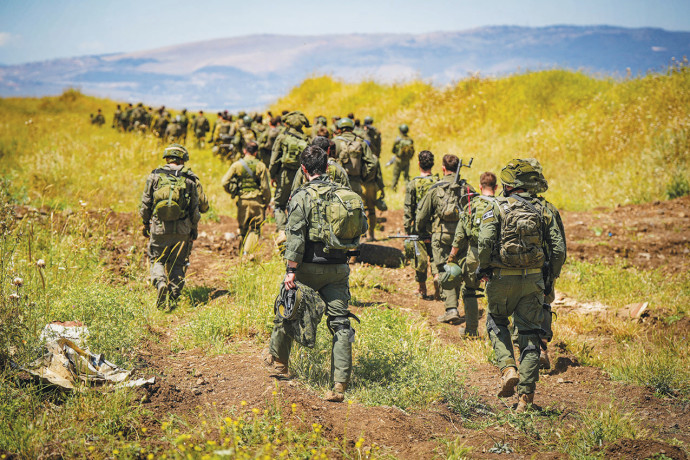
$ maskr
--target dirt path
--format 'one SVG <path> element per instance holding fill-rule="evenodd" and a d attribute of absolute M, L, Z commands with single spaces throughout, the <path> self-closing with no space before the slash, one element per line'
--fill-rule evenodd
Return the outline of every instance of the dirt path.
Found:
<path fill-rule="evenodd" d="M 326 435 L 341 438 L 346 430 L 350 439 L 363 435 L 368 443 L 374 442 L 401 458 L 430 458 L 439 454 L 440 438 L 457 436 L 473 449 L 473 458 L 492 458 L 488 451 L 498 439 L 520 448 L 522 458 L 528 458 L 544 448 L 515 429 L 495 426 L 481 430 L 465 428 L 461 419 L 440 402 L 429 410 L 407 413 L 395 408 L 329 403 L 298 381 L 275 381 L 260 364 L 260 346 L 252 342 L 235 343 L 236 353 L 218 356 L 206 356 L 201 349 L 172 353 L 169 344 L 174 330 L 162 331 L 160 344 L 149 343 L 141 359 L 159 374 L 159 380 L 151 397 L 150 407 L 161 420 L 171 413 L 182 415 L 198 413 L 199 408 L 240 408 L 240 401 L 247 401 L 246 409 L 266 407 L 274 401 L 273 391 L 277 389 L 281 406 L 289 416 L 291 403 L 297 404 L 299 420 L 307 426 L 314 422 L 322 424 Z M 638 267 L 651 268 L 661 266 L 688 267 L 690 224 L 690 196 L 682 199 L 656 204 L 618 208 L 610 212 L 563 213 L 571 257 L 588 260 L 621 258 Z M 632 412 L 641 424 L 663 439 L 676 438 L 690 445 L 690 406 L 674 400 L 657 398 L 649 390 L 613 381 L 600 369 L 578 365 L 574 356 L 562 346 L 553 370 L 541 376 L 536 403 L 559 415 L 558 422 L 567 425 L 576 414 L 585 410 L 613 404 L 623 413 Z M 206 222 L 201 227 L 189 271 L 191 283 L 222 289 L 226 272 L 238 259 L 237 225 L 233 220 L 222 216 L 219 222 Z M 377 291 L 370 302 L 387 304 L 425 318 L 429 326 L 444 340 L 460 347 L 465 346 L 454 327 L 438 324 L 434 318 L 443 311 L 442 303 L 415 298 L 412 268 L 381 269 L 394 286 L 391 292 Z M 471 362 L 466 384 L 475 390 L 485 405 L 495 412 L 505 411 L 506 407 L 495 395 L 498 376 L 496 368 L 485 362 Z M 111 241 L 115 255 L 122 256 L 121 248 L 144 244 L 142 238 L 135 235 L 131 216 L 117 214 L 116 221 L 123 231 Z M 629 458 L 654 447 L 653 441 L 622 441 L 613 446 L 607 455 L 613 458 Z M 401 232 L 402 211 L 389 211 L 384 217 L 384 234 Z M 684 458 L 670 446 L 662 444 L 672 458 Z M 263 251 L 273 251 L 272 242 L 268 239 Z M 557 454 L 541 452 L 540 457 L 558 458 Z M 384 243 L 401 247 L 400 240 Z"/>

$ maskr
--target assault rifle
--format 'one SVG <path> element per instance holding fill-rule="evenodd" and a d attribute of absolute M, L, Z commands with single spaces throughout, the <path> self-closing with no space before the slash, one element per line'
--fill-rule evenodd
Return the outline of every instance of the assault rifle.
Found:
<path fill-rule="evenodd" d="M 420 241 L 424 243 L 426 239 L 422 239 L 417 235 L 388 235 L 388 239 L 397 239 L 401 238 L 406 240 L 404 242 L 411 241 L 414 247 L 415 256 L 419 257 L 421 253 L 418 244 Z"/>
<path fill-rule="evenodd" d="M 459 162 L 453 182 L 453 184 L 457 184 L 459 180 L 461 167 L 462 168 L 463 167 L 471 168 L 473 161 L 473 157 L 471 157 L 469 163 L 464 165 L 462 159 L 459 160 Z"/>

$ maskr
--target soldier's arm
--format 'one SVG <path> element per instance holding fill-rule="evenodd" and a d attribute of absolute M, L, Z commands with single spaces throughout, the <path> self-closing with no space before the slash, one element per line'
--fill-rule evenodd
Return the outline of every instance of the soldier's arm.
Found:
<path fill-rule="evenodd" d="M 147 178 L 139 209 L 139 212 L 142 219 L 142 223 L 146 226 L 148 226 L 152 217 L 153 207 L 153 190 L 154 176 L 150 174 Z"/>
<path fill-rule="evenodd" d="M 285 231 L 287 239 L 286 242 L 286 247 L 284 259 L 298 263 L 302 263 L 307 237 L 307 230 L 308 214 L 307 210 L 310 206 L 307 192 L 300 191 L 292 197 L 289 203 L 288 210 L 288 219 L 286 225 Z"/>
<path fill-rule="evenodd" d="M 190 207 L 191 211 L 189 216 L 192 224 L 194 239 L 196 238 L 197 228 L 201 217 L 200 212 L 200 204 L 197 186 L 197 182 L 192 179 L 188 179 L 192 184 L 190 196 Z"/>
<path fill-rule="evenodd" d="M 455 248 L 459 248 L 467 244 L 466 240 L 467 240 L 469 236 L 466 231 L 466 220 L 467 218 L 465 214 L 464 217 L 457 225 L 453 240 L 452 247 Z"/>
<path fill-rule="evenodd" d="M 305 179 L 303 172 L 300 167 L 300 169 L 298 169 L 295 175 L 292 185 L 291 191 L 291 195 L 295 193 L 298 188 L 304 183 Z"/>
<path fill-rule="evenodd" d="M 398 154 L 400 138 L 398 136 L 394 142 L 392 149 L 392 153 L 397 156 Z"/>
<path fill-rule="evenodd" d="M 416 222 L 415 233 L 419 234 L 421 233 L 425 233 L 425 229 L 427 229 L 430 223 L 433 213 L 433 205 L 432 194 L 434 193 L 428 192 L 423 198 L 421 202 L 418 207 L 416 214 Z"/>
<path fill-rule="evenodd" d="M 546 212 L 547 218 L 546 239 L 551 251 L 551 256 L 549 263 L 551 272 L 554 278 L 558 277 L 565 260 L 565 255 L 566 249 L 564 237 L 553 214 L 547 208 Z"/>
<path fill-rule="evenodd" d="M 230 193 L 229 186 L 233 178 L 236 174 L 236 163 L 233 163 L 223 177 L 221 181 L 221 184 L 224 189 L 227 193 Z"/>
<path fill-rule="evenodd" d="M 491 261 L 491 256 L 494 246 L 497 242 L 500 228 L 498 204 L 493 204 L 493 206 L 486 211 L 481 218 L 482 219 L 478 238 L 479 260 L 479 264 L 481 268 L 488 268 Z"/>
<path fill-rule="evenodd" d="M 404 229 L 407 234 L 413 234 L 415 231 L 415 220 L 416 198 L 415 189 L 414 185 L 415 181 L 411 180 L 406 184 L 404 203 L 404 217 L 403 221 Z"/>
<path fill-rule="evenodd" d="M 258 175 L 260 180 L 260 188 L 263 204 L 266 205 L 270 202 L 271 196 L 270 181 L 268 171 L 264 164 L 260 162 L 257 166 L 257 172 L 260 171 Z"/>
<path fill-rule="evenodd" d="M 362 162 L 367 163 L 373 165 L 373 171 L 372 169 L 367 177 L 362 177 L 363 182 L 367 182 L 373 180 L 375 180 L 377 171 L 379 168 L 378 159 L 372 152 L 370 147 L 368 143 L 362 141 L 363 149 Z M 364 168 L 362 168 L 362 175 L 364 172 Z"/>
<path fill-rule="evenodd" d="M 282 151 L 281 144 L 282 146 L 282 133 L 276 139 L 273 145 L 272 150 L 271 158 L 269 164 L 269 172 L 271 179 L 278 180 L 278 174 L 280 170 Z"/>
<path fill-rule="evenodd" d="M 192 177 L 195 184 L 198 200 L 198 207 L 200 213 L 205 213 L 209 210 L 210 206 L 209 205 L 209 201 L 207 196 L 203 190 L 200 179 L 190 170 L 189 172 Z"/>

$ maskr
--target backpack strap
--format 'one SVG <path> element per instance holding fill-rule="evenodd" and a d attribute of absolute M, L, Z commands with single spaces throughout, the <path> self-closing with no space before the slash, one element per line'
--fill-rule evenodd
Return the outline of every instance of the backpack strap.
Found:
<path fill-rule="evenodd" d="M 511 193 L 511 196 L 525 205 L 532 210 L 532 211 L 541 216 L 543 214 L 539 212 L 535 206 L 523 197 L 522 197 L 517 194 L 513 195 Z"/>
<path fill-rule="evenodd" d="M 240 159 L 239 161 L 241 165 L 242 165 L 244 169 L 249 175 L 252 179 L 256 180 L 254 172 L 251 169 L 247 163 L 244 159 Z"/>
<path fill-rule="evenodd" d="M 161 168 L 159 168 L 155 170 L 151 173 L 158 174 L 163 174 L 177 177 L 182 176 L 195 182 L 195 178 L 191 176 L 187 173 L 182 171 L 183 170 L 173 170 Z"/>

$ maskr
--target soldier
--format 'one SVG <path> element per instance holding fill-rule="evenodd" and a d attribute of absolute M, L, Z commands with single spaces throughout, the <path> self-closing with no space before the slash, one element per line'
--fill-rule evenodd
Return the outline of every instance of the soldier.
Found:
<path fill-rule="evenodd" d="M 544 289 L 543 272 L 547 251 L 551 257 L 547 268 L 549 278 L 556 279 L 560 273 L 565 255 L 565 245 L 554 215 L 541 201 L 530 194 L 527 189 L 538 182 L 540 175 L 528 161 L 517 159 L 511 161 L 501 172 L 500 177 L 503 187 L 503 192 L 483 215 L 478 239 L 479 257 L 479 266 L 476 271 L 477 277 L 488 279 L 486 290 L 488 305 L 487 328 L 501 372 L 501 387 L 498 397 L 508 397 L 514 395 L 516 384 L 519 397 L 517 411 L 524 412 L 533 402 L 534 394 L 539 375 L 538 371 L 541 340 L 545 334 L 541 327 L 544 315 Z M 513 345 L 508 327 L 511 315 L 517 332 L 520 355 L 518 376 Z"/>
<path fill-rule="evenodd" d="M 303 127 L 310 127 L 309 121 L 302 112 L 296 111 L 285 115 L 282 119 L 287 124 L 287 129 L 277 137 L 273 146 L 269 169 L 270 175 L 276 186 L 274 198 L 276 229 L 278 233 L 277 243 L 282 244 L 285 240 L 285 224 L 287 220 L 286 209 L 295 175 L 300 166 L 299 154 L 308 146 L 307 137 L 303 132 Z"/>
<path fill-rule="evenodd" d="M 315 118 L 314 125 L 312 131 L 312 139 L 319 136 L 323 137 L 332 138 L 332 132 L 328 129 L 327 124 L 327 120 L 325 116 L 320 115 Z"/>
<path fill-rule="evenodd" d="M 176 116 L 176 120 L 179 125 L 179 137 L 183 145 L 185 145 L 189 127 L 189 120 L 187 116 L 187 109 L 183 109 L 180 115 Z"/>
<path fill-rule="evenodd" d="M 474 190 L 464 179 L 460 179 L 459 160 L 456 155 L 444 155 L 442 165 L 443 177 L 435 184 L 431 186 L 418 207 L 416 226 L 417 234 L 424 234 L 431 225 L 432 258 L 437 270 L 434 278 L 441 285 L 445 307 L 445 314 L 439 317 L 438 321 L 455 325 L 460 323 L 461 319 L 458 313 L 458 299 L 460 291 L 460 285 L 445 282 L 446 278 L 457 276 L 446 270 L 444 266 L 451 251 L 452 244 L 456 229 L 461 217 L 461 211 L 466 204 Z M 439 277 L 443 274 L 444 278 Z"/>
<path fill-rule="evenodd" d="M 116 106 L 116 110 L 114 113 L 113 117 L 113 121 L 111 127 L 115 129 L 119 130 L 121 125 L 121 120 L 120 120 L 122 112 L 121 107 L 119 104 Z"/>
<path fill-rule="evenodd" d="M 370 116 L 364 117 L 363 137 L 368 141 L 373 154 L 379 158 L 381 154 L 381 134 L 373 125 L 374 119 Z"/>
<path fill-rule="evenodd" d="M 351 187 L 363 199 L 367 213 L 369 226 L 369 240 L 375 240 L 376 210 L 376 178 L 379 168 L 378 160 L 372 153 L 367 143 L 353 133 L 354 123 L 350 118 L 340 118 L 337 123 L 337 129 L 341 132 L 334 139 L 336 146 L 336 157 L 347 172 Z"/>
<path fill-rule="evenodd" d="M 196 148 L 203 148 L 205 143 L 205 137 L 206 133 L 210 130 L 210 124 L 208 120 L 205 116 L 203 110 L 200 110 L 197 117 L 194 120 L 192 128 L 194 132 L 196 140 Z"/>
<path fill-rule="evenodd" d="M 160 138 L 162 142 L 164 139 L 169 121 L 169 113 L 166 111 L 164 106 L 161 106 L 157 112 L 158 114 L 153 123 L 153 130 L 155 136 Z"/>
<path fill-rule="evenodd" d="M 344 235 L 338 236 L 338 242 L 345 247 L 356 247 L 359 243 L 359 235 L 366 232 L 366 221 L 361 200 L 351 190 L 340 187 L 326 178 L 327 157 L 323 150 L 315 146 L 310 146 L 301 153 L 301 169 L 309 182 L 301 187 L 291 198 L 286 229 L 287 237 L 285 255 L 287 266 L 283 283 L 286 290 L 295 289 L 301 283 L 317 292 L 324 302 L 328 329 L 333 335 L 331 359 L 331 374 L 332 390 L 326 393 L 325 400 L 342 403 L 351 376 L 352 368 L 352 347 L 355 332 L 350 323 L 350 318 L 355 316 L 348 309 L 349 298 L 349 281 L 348 250 L 332 247 L 331 232 L 326 232 L 326 228 L 349 228 L 354 229 L 346 241 Z M 269 346 L 263 353 L 264 363 L 280 375 L 287 376 L 289 356 L 293 338 L 286 333 L 280 316 L 276 315 Z M 326 200 L 334 206 L 333 195 L 337 195 L 339 200 L 347 200 L 354 212 L 327 214 L 322 208 L 312 205 L 315 200 Z M 333 217 L 339 222 L 331 222 Z"/>
<path fill-rule="evenodd" d="M 232 157 L 235 146 L 233 142 L 236 132 L 233 124 L 230 120 L 230 114 L 224 114 L 217 126 L 215 141 L 214 152 L 224 159 Z"/>
<path fill-rule="evenodd" d="M 267 129 L 264 133 L 263 143 L 259 142 L 260 150 L 260 160 L 268 167 L 270 164 L 270 160 L 273 147 L 278 136 L 281 132 L 281 117 L 279 116 L 269 118 L 269 125 Z"/>
<path fill-rule="evenodd" d="M 239 122 L 239 127 L 236 132 L 236 140 L 235 144 L 238 152 L 243 151 L 249 142 L 257 142 L 257 136 L 256 132 L 251 128 L 253 119 L 250 115 L 245 115 Z"/>
<path fill-rule="evenodd" d="M 267 166 L 270 161 L 270 149 L 265 149 L 268 142 L 268 126 L 263 120 L 263 115 L 259 114 L 256 114 L 253 119 L 251 126 L 252 131 L 255 133 L 259 151 L 257 158 Z"/>
<path fill-rule="evenodd" d="M 432 300 L 438 296 L 438 286 L 435 285 L 436 291 L 434 296 L 427 296 L 426 282 L 427 278 L 427 267 L 431 267 L 432 275 L 436 275 L 436 266 L 429 260 L 432 253 L 431 238 L 431 228 L 422 229 L 418 232 L 416 228 L 416 218 L 419 206 L 431 186 L 438 182 L 439 177 L 431 172 L 434 164 L 434 157 L 432 152 L 426 150 L 419 153 L 419 160 L 420 176 L 414 178 L 407 183 L 404 204 L 404 219 L 403 223 L 406 234 L 418 236 L 418 241 L 412 241 L 414 257 L 415 279 L 418 284 L 417 295 L 426 300 Z"/>
<path fill-rule="evenodd" d="M 330 180 L 344 187 L 351 188 L 350 185 L 347 173 L 344 169 L 335 159 L 335 143 L 331 140 L 322 136 L 314 138 L 311 144 L 317 146 L 326 152 L 328 157 L 328 160 L 326 172 Z M 300 186 L 307 182 L 307 181 L 301 169 L 296 173 L 292 186 L 292 190 L 291 193 L 294 194 Z"/>
<path fill-rule="evenodd" d="M 448 263 L 459 263 L 462 273 L 462 282 L 461 293 L 465 310 L 465 327 L 459 329 L 459 334 L 464 338 L 478 337 L 478 314 L 477 291 L 481 290 L 481 281 L 476 278 L 475 272 L 478 266 L 478 238 L 481 218 L 486 211 L 492 206 L 497 185 L 497 177 L 491 172 L 484 172 L 480 177 L 480 193 L 472 196 L 462 215 L 462 222 L 457 226 L 451 252 L 448 258 Z"/>
<path fill-rule="evenodd" d="M 129 103 L 127 108 L 121 112 L 120 117 L 120 126 L 123 131 L 130 131 L 132 127 L 130 123 L 132 113 L 134 109 L 132 104 Z"/>
<path fill-rule="evenodd" d="M 395 192 L 397 188 L 397 183 L 400 175 L 402 172 L 405 182 L 409 181 L 409 173 L 410 161 L 413 157 L 415 152 L 413 140 L 408 135 L 409 129 L 406 124 L 399 125 L 400 136 L 398 136 L 394 142 L 392 150 L 393 156 L 392 161 L 394 165 L 392 184 L 392 188 Z"/>
<path fill-rule="evenodd" d="M 168 121 L 165 132 L 165 138 L 166 142 L 176 142 L 181 141 L 182 137 L 182 126 L 179 114 L 176 117 Z"/>
<path fill-rule="evenodd" d="M 101 108 L 97 109 L 97 113 L 96 116 L 91 115 L 91 123 L 96 125 L 100 128 L 104 123 L 105 125 L 105 118 L 102 113 Z"/>
<path fill-rule="evenodd" d="M 542 342 L 540 357 L 540 368 L 545 369 L 550 369 L 550 359 L 548 353 L 547 344 L 553 339 L 552 320 L 553 313 L 551 305 L 555 299 L 555 279 L 549 276 L 549 271 L 547 266 L 544 271 L 545 277 L 544 281 L 545 285 L 545 296 L 543 305 L 544 309 L 544 320 L 542 323 L 542 328 L 545 332 Z M 551 203 L 538 194 L 545 193 L 548 189 L 548 184 L 543 175 L 541 164 L 534 158 L 526 159 L 534 168 L 539 174 L 538 178 L 535 184 L 525 184 L 530 194 L 541 201 L 551 212 L 561 233 L 564 247 L 564 263 L 567 256 L 567 243 L 563 223 L 558 209 Z M 545 247 L 546 260 L 549 264 L 553 257 L 548 247 Z"/>
<path fill-rule="evenodd" d="M 210 143 L 214 143 L 215 139 L 215 135 L 217 131 L 218 126 L 220 125 L 223 120 L 223 116 L 222 112 L 217 112 L 217 117 L 215 121 L 211 130 L 210 139 Z"/>
<path fill-rule="evenodd" d="M 185 164 L 189 159 L 188 151 L 180 144 L 172 144 L 164 150 L 163 158 L 167 161 L 166 165 L 155 170 L 148 176 L 139 211 L 142 218 L 144 236 L 150 239 L 148 247 L 148 254 L 151 267 L 151 282 L 157 291 L 157 308 L 173 307 L 180 295 L 185 281 L 185 275 L 193 243 L 198 233 L 197 228 L 201 213 L 208 211 L 208 202 L 198 178 Z"/>
<path fill-rule="evenodd" d="M 256 246 L 265 217 L 265 211 L 271 199 L 271 195 L 268 171 L 265 165 L 256 158 L 258 151 L 258 145 L 251 140 L 244 149 L 244 158 L 233 163 L 222 179 L 222 186 L 233 198 L 237 197 L 237 216 L 240 232 L 243 239 L 243 254 L 247 254 Z"/>

